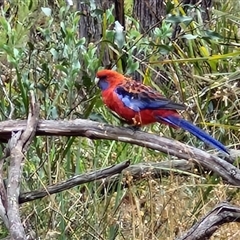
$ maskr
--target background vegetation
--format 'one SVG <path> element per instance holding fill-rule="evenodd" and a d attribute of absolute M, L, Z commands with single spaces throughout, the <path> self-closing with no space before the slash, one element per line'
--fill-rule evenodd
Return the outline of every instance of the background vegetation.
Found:
<path fill-rule="evenodd" d="M 134 16 L 131 1 L 125 7 L 126 31 L 122 32 L 114 27 L 115 20 L 113 8 L 106 9 L 97 7 L 93 1 L 89 1 L 90 15 L 95 22 L 101 26 L 102 34 L 98 39 L 87 38 L 79 35 L 79 20 L 87 14 L 65 6 L 65 2 L 60 1 L 52 3 L 45 1 L 41 3 L 30 0 L 26 1 L 12 1 L 1 8 L 0 21 L 0 40 L 1 88 L 0 117 L 1 121 L 9 119 L 26 119 L 28 108 L 28 93 L 32 88 L 41 107 L 40 118 L 45 119 L 64 119 L 87 118 L 119 125 L 119 121 L 113 117 L 103 105 L 99 93 L 94 84 L 95 72 L 101 68 L 112 67 L 128 75 L 137 74 L 144 83 L 153 86 L 173 100 L 186 103 L 190 108 L 182 116 L 199 125 L 230 148 L 239 149 L 240 125 L 239 42 L 240 6 L 239 1 L 214 1 L 209 21 L 204 20 L 201 7 L 190 5 L 184 6 L 177 1 L 167 1 L 167 14 L 160 24 L 148 31 L 143 32 L 138 21 Z M 49 197 L 21 205 L 21 213 L 23 222 L 30 235 L 34 233 L 35 239 L 172 239 L 192 226 L 194 222 L 211 209 L 215 204 L 227 199 L 238 205 L 240 204 L 238 189 L 225 184 L 217 176 L 207 172 L 196 172 L 183 176 L 174 175 L 161 179 L 145 179 L 134 184 L 129 176 L 130 187 L 110 194 L 104 194 L 96 183 L 87 184 Z M 165 161 L 173 158 L 163 153 L 119 142 L 72 137 L 38 137 L 34 141 L 25 161 L 24 174 L 21 188 L 23 192 L 41 188 L 79 174 L 130 159 L 132 163 Z M 183 131 L 171 131 L 168 127 L 157 124 L 143 128 L 144 131 L 157 133 L 210 151 L 203 143 Z M 235 223 L 219 229 L 211 239 L 238 239 L 240 235 L 239 226 Z M 6 236 L 7 232 L 2 223 L 0 227 L 0 237 Z M 176 23 L 182 28 L 176 33 Z M 0 155 L 6 147 L 2 143 Z"/>

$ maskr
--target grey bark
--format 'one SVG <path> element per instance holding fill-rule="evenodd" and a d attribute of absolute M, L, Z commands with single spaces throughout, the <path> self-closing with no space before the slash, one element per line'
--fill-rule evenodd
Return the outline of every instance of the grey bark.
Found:
<path fill-rule="evenodd" d="M 210 239 L 210 238 L 215 231 L 219 229 L 219 226 L 226 223 L 233 222 L 240 222 L 240 208 L 231 204 L 227 202 L 222 202 L 224 203 L 221 203 L 216 206 L 200 220 L 195 224 L 182 236 L 176 239 L 177 240 L 205 240 Z"/>
<path fill-rule="evenodd" d="M 24 156 L 35 134 L 36 129 L 38 121 L 39 107 L 35 104 L 35 100 L 32 91 L 30 97 L 29 114 L 28 119 L 24 128 L 18 131 L 10 132 L 11 137 L 8 146 L 5 157 L 1 159 L 0 172 L 0 193 L 1 197 L 0 206 L 0 215 L 9 231 L 11 239 L 21 240 L 26 238 L 25 232 L 22 224 L 21 219 L 19 208 L 20 183 L 22 175 L 22 171 L 24 160 Z M 9 155 L 8 177 L 6 190 L 3 181 L 3 164 L 6 160 Z"/>
<path fill-rule="evenodd" d="M 194 165 L 185 160 L 171 160 L 173 161 L 168 161 L 156 163 L 141 163 L 133 165 L 130 165 L 130 161 L 123 162 L 119 164 L 110 167 L 87 173 L 81 174 L 62 182 L 52 185 L 46 187 L 46 188 L 29 192 L 22 193 L 19 199 L 19 203 L 22 203 L 35 200 L 44 197 L 48 195 L 57 193 L 74 187 L 88 182 L 95 181 L 104 188 L 108 188 L 113 185 L 121 183 L 122 187 L 124 188 L 128 187 L 128 176 L 131 176 L 132 181 L 136 181 L 141 180 L 148 178 L 160 178 L 163 176 L 167 176 L 174 172 L 183 174 L 189 172 L 193 169 Z M 103 178 L 105 180 L 96 181 Z"/>
<path fill-rule="evenodd" d="M 40 120 L 36 131 L 36 135 L 61 136 L 80 136 L 92 139 L 102 139 L 115 140 L 145 147 L 160 151 L 166 153 L 166 154 L 175 156 L 181 159 L 185 159 L 189 161 L 193 161 L 214 172 L 233 185 L 240 185 L 240 170 L 230 163 L 225 160 L 232 162 L 234 160 L 230 157 L 225 156 L 226 160 L 199 149 L 192 147 L 180 142 L 153 134 L 150 134 L 145 132 L 132 130 L 124 127 L 117 127 L 97 122 L 81 119 L 75 119 L 77 120 L 64 121 L 44 120 Z M 20 120 L 16 120 L 14 121 L 10 120 L 8 121 L 0 122 L 0 132 L 1 138 L 9 138 L 12 131 L 20 131 L 26 128 L 26 121 Z"/>

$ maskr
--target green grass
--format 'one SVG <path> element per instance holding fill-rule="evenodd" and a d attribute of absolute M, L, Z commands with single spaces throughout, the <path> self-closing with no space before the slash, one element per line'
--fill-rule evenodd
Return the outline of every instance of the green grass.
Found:
<path fill-rule="evenodd" d="M 33 88 L 41 107 L 40 119 L 73 119 L 79 117 L 96 117 L 101 122 L 104 118 L 109 124 L 120 125 L 119 121 L 110 114 L 101 101 L 99 92 L 94 85 L 95 72 L 103 66 L 102 57 L 109 54 L 109 62 L 121 72 L 132 74 L 137 71 L 141 74 L 145 84 L 151 85 L 175 101 L 184 102 L 189 106 L 188 111 L 182 113 L 184 117 L 198 125 L 230 148 L 239 148 L 240 131 L 239 118 L 240 107 L 239 64 L 239 1 L 220 1 L 215 3 L 211 20 L 206 24 L 201 18 L 201 14 L 196 10 L 197 19 L 188 24 L 182 16 L 186 14 L 177 0 L 171 12 L 181 20 L 182 33 L 173 40 L 170 39 L 173 29 L 173 19 L 166 17 L 161 26 L 146 34 L 141 34 L 139 23 L 132 16 L 132 1 L 127 4 L 127 19 L 126 41 L 122 50 L 119 42 L 114 40 L 112 25 L 115 21 L 112 12 L 93 11 L 90 13 L 102 23 L 103 39 L 88 44 L 86 39 L 78 37 L 78 22 L 82 15 L 64 7 L 64 1 L 60 1 L 55 5 L 51 15 L 46 15 L 48 9 L 42 11 L 40 7 L 49 7 L 46 0 L 43 5 L 31 5 L 31 0 L 26 3 L 12 3 L 10 12 L 15 13 L 14 17 L 0 16 L 0 45 L 1 73 L 3 82 L 1 92 L 3 100 L 0 104 L 0 119 L 6 121 L 14 105 L 13 119 L 26 119 L 28 110 L 28 91 Z M 34 238 L 51 239 L 171 239 L 184 232 L 219 202 L 226 200 L 229 196 L 233 196 L 232 203 L 239 205 L 239 190 L 224 183 L 217 177 L 207 172 L 192 171 L 203 178 L 197 178 L 192 175 L 180 176 L 173 174 L 160 180 L 149 177 L 139 182 L 134 182 L 130 176 L 125 177 L 131 187 L 122 190 L 119 184 L 117 192 L 102 195 L 102 189 L 98 182 L 93 182 L 38 200 L 21 205 L 21 215 L 27 229 L 32 229 L 35 234 Z M 35 138 L 26 157 L 21 191 L 28 191 L 46 187 L 67 179 L 75 175 L 106 167 L 129 159 L 132 163 L 167 161 L 172 158 L 162 153 L 133 145 L 115 141 L 97 140 L 75 137 L 44 137 Z M 194 146 L 208 150 L 204 144 L 189 134 L 180 130 L 174 132 L 164 125 L 144 126 L 143 130 L 179 140 Z M 236 239 L 240 236 L 238 224 L 229 224 L 220 228 L 211 239 L 226 239 L 234 233 Z M 167 84 L 156 75 L 156 70 L 168 77 Z M 2 222 L 0 226 L 0 237 L 6 236 L 7 232 Z M 175 86 L 169 90 L 170 82 Z M 32 20 L 36 14 L 38 20 Z M 140 61 L 143 54 L 144 62 Z M 7 5 L 3 12 L 8 10 Z"/>

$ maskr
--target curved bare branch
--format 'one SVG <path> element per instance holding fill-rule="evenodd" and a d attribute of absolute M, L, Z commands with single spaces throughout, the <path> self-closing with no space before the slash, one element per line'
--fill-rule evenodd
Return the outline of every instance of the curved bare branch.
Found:
<path fill-rule="evenodd" d="M 130 165 L 130 161 L 126 161 L 116 165 L 88 173 L 80 174 L 82 175 L 75 176 L 65 181 L 49 186 L 44 189 L 23 193 L 20 195 L 19 202 L 22 203 L 35 200 L 51 194 L 57 193 L 85 183 L 108 177 L 115 174 L 119 173 Z"/>
<path fill-rule="evenodd" d="M 225 180 L 234 185 L 240 185 L 240 170 L 228 162 L 216 156 L 174 140 L 140 131 L 134 131 L 128 128 L 122 127 L 117 127 L 93 121 L 81 119 L 74 120 L 67 121 L 41 120 L 38 125 L 36 135 L 61 136 L 80 136 L 92 139 L 101 139 L 116 140 L 133 144 L 149 148 L 163 152 L 167 154 L 175 156 L 181 159 L 197 162 L 204 167 L 215 172 Z M 12 131 L 21 131 L 26 128 L 26 121 L 22 120 L 8 121 L 0 122 L 0 132 L 1 138 L 9 139 Z"/>
<path fill-rule="evenodd" d="M 110 167 L 79 175 L 73 177 L 67 180 L 53 185 L 47 186 L 43 189 L 22 193 L 19 198 L 19 203 L 22 203 L 35 200 L 44 197 L 48 195 L 57 193 L 85 183 L 105 178 L 103 183 L 99 183 L 104 186 L 103 187 L 107 186 L 112 185 L 121 181 L 123 187 L 127 187 L 127 183 L 120 177 L 121 172 L 123 174 L 123 178 L 130 175 L 133 180 L 138 180 L 150 177 L 153 178 L 157 178 L 168 175 L 173 171 L 180 173 L 185 173 L 193 168 L 193 164 L 189 163 L 188 161 L 182 160 L 171 160 L 173 161 L 168 161 L 156 163 L 142 163 L 131 165 L 129 161 L 123 162 L 119 164 Z"/>
<path fill-rule="evenodd" d="M 217 230 L 219 229 L 219 226 L 225 223 L 234 222 L 240 222 L 240 208 L 231 204 L 227 202 L 224 202 L 219 204 L 214 208 L 191 228 L 181 237 L 180 237 L 175 240 L 193 240 L 210 239 L 211 235 Z"/>

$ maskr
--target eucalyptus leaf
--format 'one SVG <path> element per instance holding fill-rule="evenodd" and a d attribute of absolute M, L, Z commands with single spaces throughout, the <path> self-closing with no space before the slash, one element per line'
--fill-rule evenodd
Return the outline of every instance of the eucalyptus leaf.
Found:
<path fill-rule="evenodd" d="M 180 37 L 183 38 L 190 40 L 195 39 L 199 37 L 198 35 L 186 34 Z"/>
<path fill-rule="evenodd" d="M 114 28 L 115 32 L 115 36 L 114 43 L 120 48 L 118 49 L 122 49 L 125 43 L 125 36 L 123 31 L 124 27 L 117 21 L 115 21 L 115 26 Z"/>
<path fill-rule="evenodd" d="M 192 17 L 186 16 L 169 16 L 171 17 L 167 17 L 165 21 L 167 22 L 174 23 L 190 23 L 193 19 Z"/>
<path fill-rule="evenodd" d="M 42 12 L 47 16 L 50 17 L 52 12 L 53 11 L 49 8 L 47 7 L 41 7 Z"/>
<path fill-rule="evenodd" d="M 223 38 L 223 36 L 222 36 L 218 33 L 214 31 L 208 30 L 205 31 L 206 37 L 207 37 L 211 39 L 218 40 L 222 40 Z"/>

